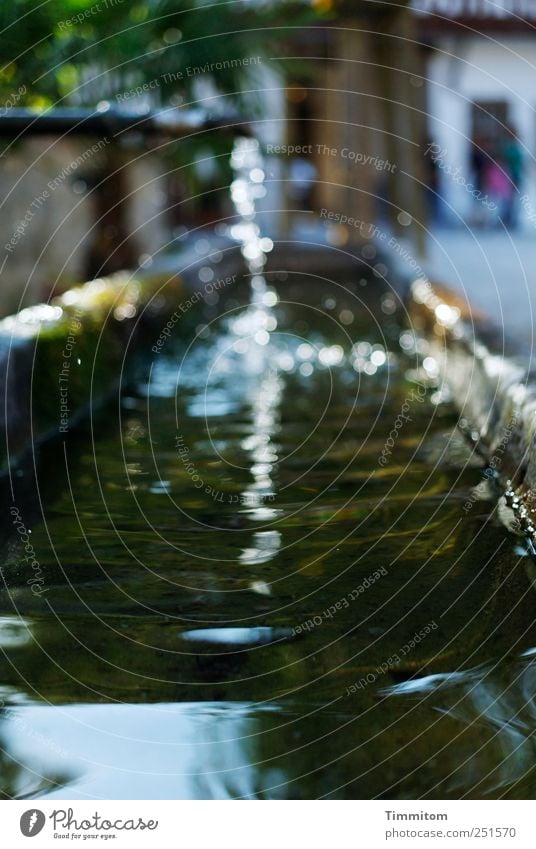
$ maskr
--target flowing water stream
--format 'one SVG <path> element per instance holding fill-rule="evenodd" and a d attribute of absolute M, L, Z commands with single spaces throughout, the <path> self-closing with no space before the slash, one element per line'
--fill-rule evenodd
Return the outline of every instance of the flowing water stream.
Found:
<path fill-rule="evenodd" d="M 0 596 L 0 790 L 4 797 L 96 798 L 391 798 L 530 797 L 535 790 L 535 691 L 532 560 L 497 517 L 504 506 L 458 426 L 458 415 L 418 339 L 403 325 L 393 297 L 377 275 L 349 264 L 348 272 L 326 282 L 327 267 L 295 273 L 265 265 L 273 243 L 258 232 L 254 206 L 263 189 L 263 165 L 254 143 L 241 141 L 235 149 L 233 195 L 239 216 L 232 233 L 240 240 L 249 271 L 243 284 L 207 297 L 188 319 L 192 334 L 177 334 L 123 389 L 118 399 L 61 440 L 43 445 L 35 468 L 22 466 L 15 481 L 17 510 L 3 549 L 4 590 Z M 20 540 L 29 529 L 30 555 Z M 209 246 L 206 263 L 218 263 Z"/>

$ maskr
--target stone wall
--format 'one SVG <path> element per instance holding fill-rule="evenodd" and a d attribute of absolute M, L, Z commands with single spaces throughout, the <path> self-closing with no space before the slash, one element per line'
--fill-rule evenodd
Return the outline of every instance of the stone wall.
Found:
<path fill-rule="evenodd" d="M 153 252 L 166 241 L 164 208 L 166 204 L 165 186 L 158 159 L 154 154 L 120 150 L 108 139 L 35 137 L 28 140 L 5 147 L 0 162 L 0 315 L 8 315 L 25 306 L 45 301 L 98 272 L 93 261 L 97 256 L 101 265 L 103 242 L 108 234 L 104 251 L 105 259 L 110 258 L 106 271 L 115 270 L 128 264 L 136 265 L 139 255 Z M 121 161 L 122 177 L 121 186 L 126 197 L 121 228 L 114 234 L 106 233 L 116 213 L 112 210 L 105 223 L 100 222 L 106 184 L 110 188 L 116 161 Z M 129 254 L 119 250 L 114 268 L 114 245 L 124 239 L 125 232 L 128 237 Z M 104 203 L 109 206 L 120 200 L 115 190 L 111 193 L 111 204 L 106 197 Z"/>

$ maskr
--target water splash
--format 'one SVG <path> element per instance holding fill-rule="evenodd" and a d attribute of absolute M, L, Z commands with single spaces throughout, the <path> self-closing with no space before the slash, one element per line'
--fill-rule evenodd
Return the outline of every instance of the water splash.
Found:
<path fill-rule="evenodd" d="M 243 440 L 242 447 L 250 455 L 252 482 L 241 492 L 244 509 L 254 521 L 270 521 L 280 514 L 270 503 L 276 496 L 275 472 L 278 460 L 278 450 L 275 438 L 280 426 L 280 410 L 284 387 L 278 360 L 278 352 L 273 350 L 271 334 L 277 329 L 277 321 L 273 309 L 278 301 L 277 294 L 269 288 L 264 273 L 268 253 L 273 247 L 272 240 L 262 235 L 257 220 L 256 202 L 266 195 L 264 164 L 258 140 L 240 137 L 235 143 L 231 163 L 236 175 L 231 186 L 231 195 L 239 220 L 231 229 L 231 235 L 241 243 L 241 249 L 250 277 L 251 290 L 249 307 L 231 322 L 231 331 L 237 338 L 233 346 L 234 351 L 241 354 L 246 371 L 259 376 L 260 381 L 253 384 L 249 394 L 252 413 L 252 433 Z M 281 534 L 274 529 L 255 533 L 252 546 L 243 550 L 240 560 L 249 565 L 268 562 L 275 557 L 281 547 Z"/>
<path fill-rule="evenodd" d="M 269 289 L 264 272 L 268 254 L 273 248 L 273 240 L 262 236 L 257 221 L 256 201 L 266 194 L 264 186 L 265 171 L 259 144 L 255 139 L 239 138 L 235 144 L 230 162 L 236 175 L 231 185 L 231 195 L 239 220 L 231 228 L 231 236 L 239 241 L 250 277 L 250 306 L 231 322 L 231 330 L 238 338 L 234 347 L 236 351 L 247 356 L 248 362 L 259 371 L 265 371 L 274 361 L 273 355 L 268 349 L 271 339 L 270 334 L 276 330 L 278 324 L 272 309 L 278 300 L 276 292 Z"/>

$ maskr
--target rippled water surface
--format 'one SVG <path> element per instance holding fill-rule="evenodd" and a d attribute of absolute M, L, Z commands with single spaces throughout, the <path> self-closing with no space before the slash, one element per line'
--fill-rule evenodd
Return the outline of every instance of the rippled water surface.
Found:
<path fill-rule="evenodd" d="M 39 585 L 12 526 L 4 547 L 0 623 L 1 672 L 0 787 L 4 796 L 206 798 L 395 798 L 532 795 L 534 788 L 534 598 L 523 552 L 496 519 L 496 494 L 484 478 L 482 465 L 457 428 L 458 416 L 437 383 L 435 365 L 398 324 L 391 295 L 382 295 L 375 278 L 328 286 L 295 276 L 282 281 L 275 274 L 250 307 L 238 289 L 207 311 L 183 341 L 172 339 L 110 406 L 63 440 L 43 447 L 39 456 L 36 493 L 30 464 L 15 477 L 17 503 L 43 577 Z"/>

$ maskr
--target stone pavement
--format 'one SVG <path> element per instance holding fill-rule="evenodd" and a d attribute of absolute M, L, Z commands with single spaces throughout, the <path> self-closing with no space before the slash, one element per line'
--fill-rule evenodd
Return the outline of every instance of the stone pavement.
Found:
<path fill-rule="evenodd" d="M 445 285 L 459 293 L 477 310 L 485 314 L 508 337 L 514 337 L 527 357 L 533 358 L 536 339 L 535 325 L 536 315 L 536 231 L 514 233 L 503 230 L 457 230 L 436 228 L 429 234 L 427 256 L 420 261 L 431 280 Z"/>

